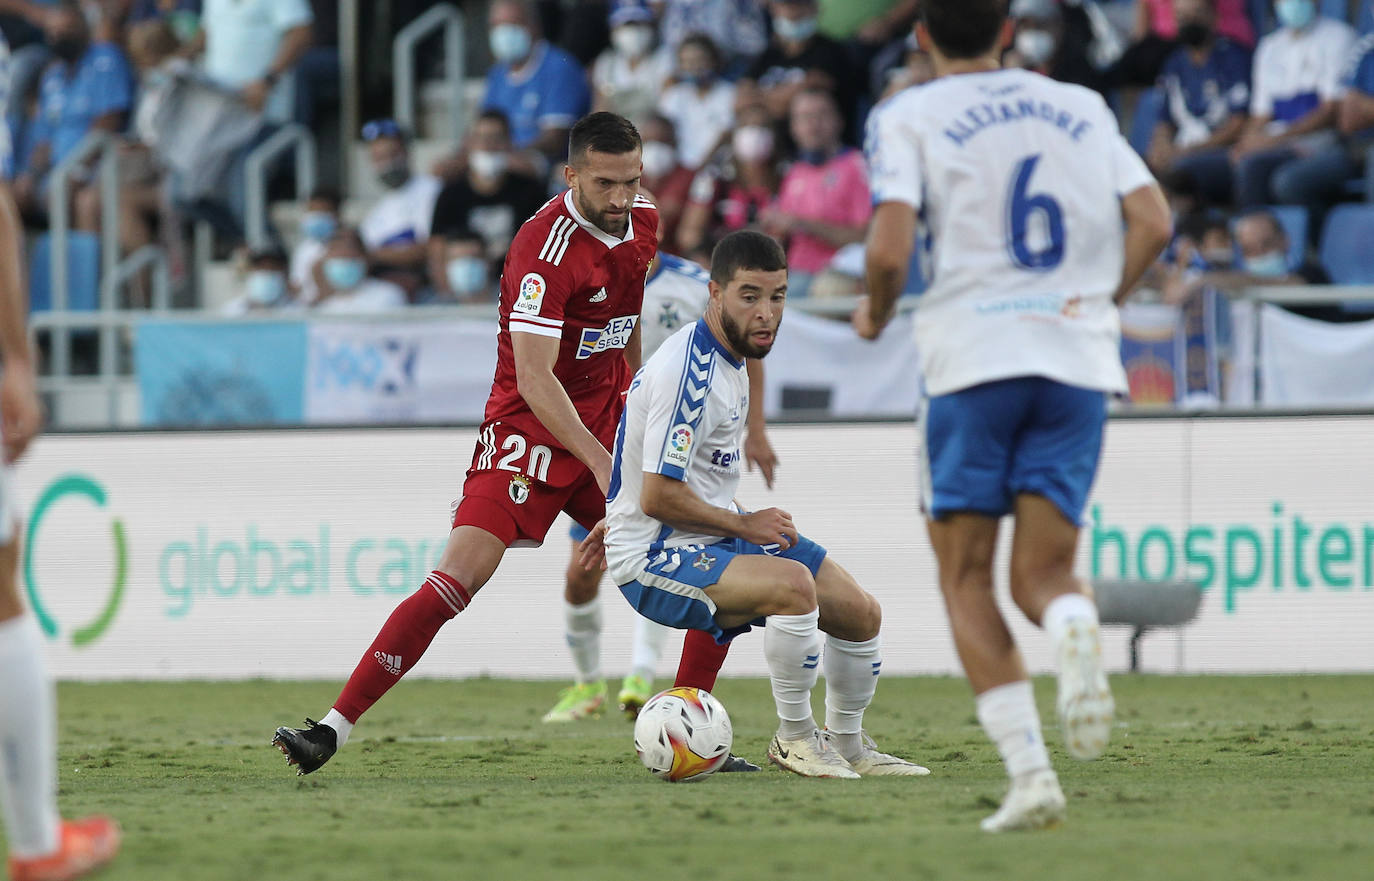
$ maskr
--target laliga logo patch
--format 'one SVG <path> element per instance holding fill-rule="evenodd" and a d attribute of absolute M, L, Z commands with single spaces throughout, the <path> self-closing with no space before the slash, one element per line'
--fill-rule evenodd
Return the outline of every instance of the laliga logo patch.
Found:
<path fill-rule="evenodd" d="M 529 478 L 522 474 L 518 474 L 512 477 L 508 488 L 508 492 L 512 501 L 518 505 L 524 504 L 528 499 L 530 492 L 530 482 Z"/>
<path fill-rule="evenodd" d="M 540 274 L 531 272 L 526 274 L 521 280 L 515 303 L 513 308 L 517 311 L 529 314 L 538 314 L 542 306 L 542 299 L 547 289 L 546 282 Z"/>
<path fill-rule="evenodd" d="M 688 425 L 678 424 L 670 431 L 664 454 L 665 461 L 685 470 L 688 465 L 688 453 L 691 447 L 693 439 L 692 429 Z"/>
<path fill-rule="evenodd" d="M 692 439 L 692 432 L 689 426 L 683 425 L 678 425 L 674 430 L 671 436 L 671 443 L 674 450 L 678 452 L 684 452 L 690 447 Z"/>

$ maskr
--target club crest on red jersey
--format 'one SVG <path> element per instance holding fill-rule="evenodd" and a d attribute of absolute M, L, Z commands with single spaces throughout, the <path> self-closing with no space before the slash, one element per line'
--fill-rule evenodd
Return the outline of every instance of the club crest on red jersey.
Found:
<path fill-rule="evenodd" d="M 529 478 L 522 474 L 517 474 L 511 478 L 508 490 L 511 500 L 518 505 L 524 504 L 529 497 L 530 491 L 530 482 Z"/>

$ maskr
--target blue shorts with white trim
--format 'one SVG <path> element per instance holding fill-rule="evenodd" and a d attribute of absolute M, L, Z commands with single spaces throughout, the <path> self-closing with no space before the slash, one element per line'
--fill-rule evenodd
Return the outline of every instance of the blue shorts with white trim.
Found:
<path fill-rule="evenodd" d="M 1030 376 L 989 382 L 923 400 L 921 421 L 922 509 L 935 520 L 960 511 L 999 517 L 1011 512 L 1015 495 L 1026 493 L 1043 496 L 1055 505 L 1070 522 L 1079 525 L 1099 462 L 1106 419 L 1107 399 L 1105 392 L 1067 385 L 1044 377 Z"/>
<path fill-rule="evenodd" d="M 729 563 L 737 556 L 768 555 L 796 561 L 806 566 L 813 576 L 817 574 L 827 553 L 825 548 L 802 536 L 796 545 L 784 551 L 773 545 L 766 548 L 735 538 L 708 545 L 688 545 L 652 553 L 652 561 L 637 579 L 620 585 L 621 593 L 641 615 L 673 628 L 701 630 L 711 634 L 719 644 L 724 644 L 755 626 L 763 626 L 763 618 L 726 630 L 719 627 L 715 619 L 716 606 L 704 591 L 718 582 Z"/>

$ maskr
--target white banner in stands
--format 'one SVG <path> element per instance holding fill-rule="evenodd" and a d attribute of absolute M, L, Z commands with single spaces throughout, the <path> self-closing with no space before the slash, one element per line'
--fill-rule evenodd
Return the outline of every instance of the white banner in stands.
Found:
<path fill-rule="evenodd" d="M 397 602 L 421 585 L 446 540 L 448 503 L 456 496 L 476 438 L 472 430 L 323 430 L 64 436 L 41 439 L 17 471 L 27 557 L 20 579 L 49 637 L 53 670 L 65 679 L 113 679 L 345 677 Z M 1199 618 L 1179 636 L 1163 632 L 1144 638 L 1144 669 L 1198 672 L 1374 670 L 1374 446 L 1374 417 L 1295 419 L 1114 420 L 1080 551 L 1083 573 L 1115 578 L 1193 578 L 1206 590 Z M 783 504 L 805 533 L 824 544 L 884 605 L 885 672 L 952 673 L 958 668 L 936 584 L 933 558 L 915 508 L 915 432 L 910 425 L 778 426 L 772 436 L 782 463 L 772 493 L 748 473 L 739 495 L 746 504 Z M 470 609 L 445 628 L 415 672 L 424 676 L 566 677 L 570 669 L 562 636 L 561 583 L 569 545 L 560 522 L 542 549 L 513 551 Z M 603 585 L 605 668 L 615 676 L 628 666 L 632 613 L 611 585 Z M 750 634 L 735 643 L 725 675 L 763 675 L 762 635 Z M 1009 612 L 1033 670 L 1051 665 L 1043 635 Z M 1107 629 L 1106 653 L 1114 669 L 1126 665 L 1126 627 Z M 671 676 L 681 641 L 673 638 L 659 671 Z"/>

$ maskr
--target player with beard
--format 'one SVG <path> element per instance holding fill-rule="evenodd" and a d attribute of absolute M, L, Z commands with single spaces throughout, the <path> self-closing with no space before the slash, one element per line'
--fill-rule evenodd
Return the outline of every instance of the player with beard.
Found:
<path fill-rule="evenodd" d="M 734 501 L 740 474 L 741 446 L 750 394 L 744 359 L 766 357 L 779 329 L 787 291 L 787 266 L 782 248 L 767 235 L 744 230 L 725 237 L 713 250 L 706 315 L 662 344 L 632 382 L 616 436 L 605 524 L 599 524 L 582 544 L 584 566 L 604 565 L 637 612 L 670 627 L 706 631 L 722 645 L 754 625 L 765 625 L 765 647 L 780 724 L 767 752 L 770 761 L 803 776 L 853 778 L 872 775 L 925 775 L 927 769 L 879 751 L 862 730 L 863 715 L 874 694 L 880 665 L 880 605 L 818 545 L 799 534 L 789 514 L 775 507 L 748 513 Z M 823 653 L 820 630 L 825 632 L 826 732 L 818 731 L 809 702 Z"/>
<path fill-rule="evenodd" d="M 604 111 L 584 117 L 571 130 L 565 177 L 569 188 L 522 225 L 508 251 L 501 282 L 497 364 L 491 393 L 461 498 L 452 506 L 451 534 L 438 566 L 419 589 L 393 611 L 322 722 L 307 721 L 307 729 L 278 728 L 273 741 L 302 775 L 318 769 L 342 746 L 360 716 L 416 664 L 442 626 L 465 609 L 496 570 L 508 547 L 538 547 L 560 511 L 589 528 L 602 520 L 611 474 L 611 447 L 624 392 L 639 363 L 639 320 L 646 274 L 657 247 L 658 210 L 637 191 L 642 168 L 640 135 L 626 119 Z"/>

